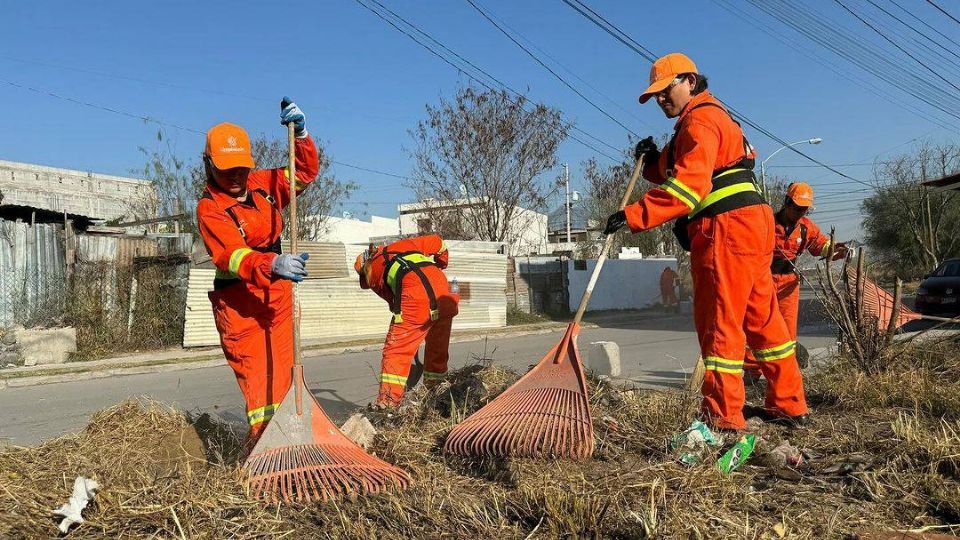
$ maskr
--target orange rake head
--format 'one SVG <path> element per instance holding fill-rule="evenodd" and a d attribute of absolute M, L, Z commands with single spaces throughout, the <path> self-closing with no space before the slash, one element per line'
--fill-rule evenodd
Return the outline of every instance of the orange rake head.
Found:
<path fill-rule="evenodd" d="M 502 457 L 538 457 L 586 459 L 592 455 L 594 445 L 593 428 L 584 373 L 576 344 L 576 338 L 580 329 L 579 324 L 575 322 L 569 325 L 561 341 L 530 371 L 496 398 L 450 431 L 444 446 L 444 452 L 449 454 Z"/>
<path fill-rule="evenodd" d="M 307 389 L 303 376 L 302 366 L 296 364 L 293 369 L 293 383 L 244 465 L 248 475 L 247 484 L 255 497 L 273 502 L 310 502 L 377 493 L 390 488 L 404 489 L 410 485 L 410 477 L 406 472 L 369 454 L 342 433 L 326 414 Z"/>
<path fill-rule="evenodd" d="M 891 317 L 895 301 L 893 296 L 883 289 L 870 279 L 864 275 L 862 289 L 862 307 L 864 312 L 877 318 L 878 327 L 881 331 L 886 329 Z M 920 314 L 900 305 L 895 324 L 897 328 L 909 322 L 923 318 Z M 855 290 L 857 281 L 857 270 L 851 266 L 847 270 L 847 278 L 850 288 Z"/>

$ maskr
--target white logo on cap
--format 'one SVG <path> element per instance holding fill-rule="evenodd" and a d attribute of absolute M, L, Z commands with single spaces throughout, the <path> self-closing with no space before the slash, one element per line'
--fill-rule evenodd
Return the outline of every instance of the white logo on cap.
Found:
<path fill-rule="evenodd" d="M 227 140 L 227 143 L 231 146 L 237 146 L 237 141 L 235 137 L 233 136 L 229 136 Z"/>

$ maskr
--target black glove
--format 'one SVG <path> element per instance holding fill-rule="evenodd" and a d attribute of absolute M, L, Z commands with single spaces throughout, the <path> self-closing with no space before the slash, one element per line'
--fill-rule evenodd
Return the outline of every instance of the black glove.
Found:
<path fill-rule="evenodd" d="M 659 159 L 659 155 L 660 153 L 651 135 L 638 142 L 635 148 L 634 155 L 635 159 L 638 161 L 643 157 L 645 163 L 650 163 Z"/>
<path fill-rule="evenodd" d="M 609 216 L 606 227 L 603 234 L 608 235 L 613 234 L 627 224 L 627 220 L 625 212 L 626 211 L 620 210 Z"/>

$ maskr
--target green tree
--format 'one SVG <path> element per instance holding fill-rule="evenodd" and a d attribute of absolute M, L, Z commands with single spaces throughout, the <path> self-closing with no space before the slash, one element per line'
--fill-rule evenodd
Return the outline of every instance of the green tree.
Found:
<path fill-rule="evenodd" d="M 946 258 L 960 256 L 960 194 L 955 191 L 939 191 L 926 187 L 921 183 L 956 173 L 960 168 L 960 146 L 954 144 L 936 145 L 924 143 L 913 152 L 880 163 L 875 167 L 874 194 L 863 201 L 862 206 L 865 217 L 863 225 L 873 258 L 904 277 L 916 277 L 931 271 Z"/>

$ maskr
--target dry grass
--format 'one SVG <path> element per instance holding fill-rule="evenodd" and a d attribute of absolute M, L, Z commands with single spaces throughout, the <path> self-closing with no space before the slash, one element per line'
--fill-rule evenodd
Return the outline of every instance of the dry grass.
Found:
<path fill-rule="evenodd" d="M 69 534 L 73 538 L 445 538 L 601 537 L 606 538 L 838 538 L 867 531 L 935 527 L 960 523 L 960 410 L 955 397 L 960 394 L 959 361 L 954 343 L 933 351 L 904 353 L 901 367 L 913 369 L 911 378 L 858 374 L 843 362 L 808 381 L 808 392 L 818 414 L 814 428 L 793 432 L 772 424 L 759 426 L 760 454 L 731 476 L 723 476 L 709 464 L 687 469 L 676 461 L 666 442 L 692 419 L 697 404 L 684 394 L 615 388 L 593 381 L 591 391 L 598 441 L 594 459 L 583 463 L 452 459 L 443 457 L 438 450 L 451 423 L 488 402 L 513 380 L 516 375 L 488 366 L 472 366 L 454 373 L 445 391 L 427 395 L 421 388 L 411 396 L 412 402 L 396 415 L 371 417 L 381 430 L 376 454 L 411 471 L 415 485 L 404 493 L 305 507 L 272 507 L 247 500 L 239 480 L 237 440 L 226 430 L 203 419 L 192 419 L 154 403 L 126 403 L 102 412 L 83 433 L 36 447 L 0 449 L 0 491 L 8 502 L 0 506 L 0 538 L 47 538 L 56 531 L 49 510 L 64 502 L 75 475 L 94 476 L 104 488 L 86 514 L 89 521 Z M 809 466 L 799 470 L 768 467 L 763 452 L 787 438 L 810 454 Z M 921 398 L 914 392 L 929 392 L 938 378 L 942 389 Z"/>

